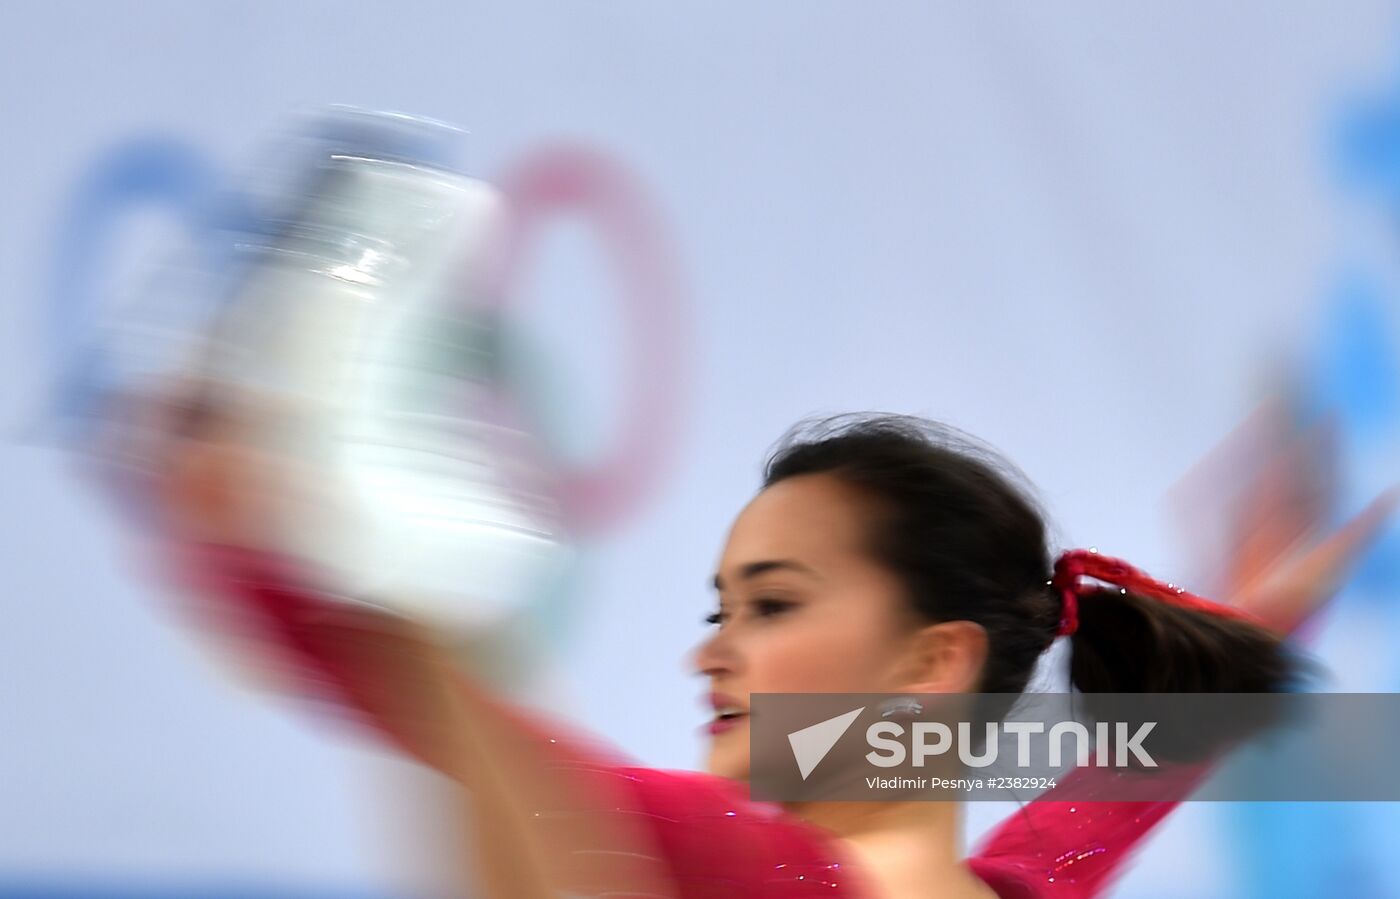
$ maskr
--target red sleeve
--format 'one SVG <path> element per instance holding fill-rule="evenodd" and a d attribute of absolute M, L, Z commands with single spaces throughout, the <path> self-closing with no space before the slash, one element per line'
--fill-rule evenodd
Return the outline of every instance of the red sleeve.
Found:
<path fill-rule="evenodd" d="M 588 877 L 587 855 L 615 854 L 619 847 L 605 836 L 610 819 L 640 823 L 641 845 L 627 845 L 629 851 L 659 860 L 671 883 L 674 899 L 862 899 L 853 870 L 838 857 L 835 841 L 775 805 L 750 801 L 745 787 L 730 780 L 694 772 L 656 770 L 632 765 L 622 754 L 568 726 L 492 700 L 495 710 L 511 719 L 556 768 L 568 770 L 585 801 L 539 809 L 533 814 L 541 827 L 567 826 L 572 853 L 586 860 L 576 868 Z M 413 755 L 412 746 L 363 709 L 364 679 L 345 667 L 355 663 L 341 653 L 328 653 L 316 636 L 316 622 L 336 610 L 340 601 L 317 589 L 314 576 L 302 566 L 274 554 L 222 546 L 182 546 L 176 572 L 184 586 L 194 586 L 207 603 L 196 609 L 202 619 L 249 638 L 256 649 L 274 650 L 268 660 L 287 671 L 301 690 L 325 697 L 400 748 Z M 579 814 L 599 826 L 579 828 Z"/>
<path fill-rule="evenodd" d="M 1146 836 L 1180 803 L 1176 801 L 1105 801 L 1092 798 L 1107 793 L 1119 775 L 1111 769 L 1091 767 L 1074 770 L 1053 789 L 1028 804 L 997 827 L 967 861 L 972 870 L 1004 899 L 1088 899 L 1102 895 L 1121 873 Z M 1176 792 L 1183 796 L 1209 773 L 1209 764 L 1181 768 L 1170 775 L 1180 784 Z M 1071 801 L 1056 798 L 1068 794 L 1085 801 Z"/>
<path fill-rule="evenodd" d="M 680 896 L 690 899 L 802 899 L 821 896 L 831 899 L 859 899 L 869 895 L 854 868 L 840 857 L 835 840 L 775 805 L 750 801 L 745 786 L 726 779 L 700 773 L 636 768 L 629 771 L 636 777 L 637 799 L 654 823 L 654 833 L 674 872 Z"/>
<path fill-rule="evenodd" d="M 750 801 L 743 784 L 699 773 L 649 769 L 632 765 L 619 753 L 567 727 L 503 705 L 496 706 L 532 734 L 557 766 L 569 768 L 599 802 L 586 815 L 619 815 L 640 823 L 649 845 L 636 848 L 657 857 L 669 873 L 678 899 L 798 899 L 821 896 L 831 899 L 859 899 L 869 893 L 858 885 L 858 873 L 839 857 L 837 842 L 773 804 Z M 1062 801 L 1054 798 L 1072 788 L 1075 797 L 1090 796 L 1114 776 L 1108 769 L 1086 768 L 1072 773 L 1061 785 L 1002 823 L 967 864 L 1003 899 L 1081 899 L 1101 895 L 1145 836 L 1177 805 L 1173 802 Z M 313 622 L 335 602 L 311 586 L 305 569 L 274 555 L 224 547 L 185 547 L 180 575 L 217 601 L 202 612 L 216 617 L 220 626 L 254 637 L 254 643 L 280 650 L 272 656 L 308 686 L 353 714 L 358 713 L 357 680 L 343 669 L 346 660 L 320 651 Z M 366 715 L 361 721 L 409 752 L 410 746 Z M 580 810 L 539 809 L 543 821 L 562 821 Z"/>

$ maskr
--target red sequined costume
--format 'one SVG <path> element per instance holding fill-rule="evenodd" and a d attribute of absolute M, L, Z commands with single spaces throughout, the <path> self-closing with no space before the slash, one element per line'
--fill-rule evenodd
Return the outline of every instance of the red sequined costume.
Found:
<path fill-rule="evenodd" d="M 538 736 L 553 762 L 582 779 L 596 779 L 609 796 L 608 811 L 642 823 L 674 886 L 676 896 L 685 899 L 719 899 L 733 897 L 860 899 L 868 894 L 861 886 L 860 874 L 842 861 L 839 846 L 827 833 L 772 804 L 750 801 L 744 784 L 698 772 L 666 771 L 629 765 L 558 726 L 542 723 L 501 707 Z M 1001 899 L 1076 899 L 1102 895 L 1144 837 L 1175 808 L 1176 802 L 1127 802 L 1057 801 L 1054 789 L 1003 822 L 965 862 Z M 331 657 L 319 650 L 312 622 L 329 601 L 304 582 L 298 568 L 273 556 L 225 547 L 188 547 L 183 571 L 226 604 L 221 608 L 290 652 L 297 664 L 339 693 L 338 699 L 354 707 L 353 687 L 346 689 L 345 659 Z M 1093 795 L 1096 784 L 1109 785 L 1113 776 L 1107 769 L 1083 768 L 1061 782 L 1062 789 L 1075 779 L 1074 796 Z"/>

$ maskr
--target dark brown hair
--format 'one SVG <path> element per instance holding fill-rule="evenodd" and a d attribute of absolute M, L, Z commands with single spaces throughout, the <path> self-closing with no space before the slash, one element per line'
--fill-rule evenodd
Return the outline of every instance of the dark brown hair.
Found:
<path fill-rule="evenodd" d="M 981 693 L 1018 694 L 1024 691 L 1039 659 L 1057 637 L 1063 601 L 1051 584 L 1052 564 L 1045 519 L 1022 475 L 990 449 L 954 429 L 910 416 L 849 415 L 799 424 L 783 440 L 767 462 L 764 487 L 800 475 L 829 474 L 867 493 L 880 511 L 870 530 L 870 551 L 901 578 L 916 612 L 929 621 L 969 620 L 984 628 L 990 645 L 980 687 Z M 1279 637 L 1251 623 L 1184 608 L 1115 588 L 1089 591 L 1081 596 L 1070 666 L 1071 683 L 1085 693 L 1173 692 L 1271 692 L 1290 688 L 1300 668 Z"/>

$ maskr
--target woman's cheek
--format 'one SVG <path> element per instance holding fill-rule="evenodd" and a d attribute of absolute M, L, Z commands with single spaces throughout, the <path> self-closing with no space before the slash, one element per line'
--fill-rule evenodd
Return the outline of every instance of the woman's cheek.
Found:
<path fill-rule="evenodd" d="M 813 622 L 802 627 L 794 626 L 770 633 L 755 661 L 750 689 L 754 692 L 842 692 L 860 689 L 862 684 L 869 682 L 861 675 L 867 666 L 863 661 L 868 654 L 858 641 L 854 643 L 838 628 L 817 627 L 822 622 Z"/>

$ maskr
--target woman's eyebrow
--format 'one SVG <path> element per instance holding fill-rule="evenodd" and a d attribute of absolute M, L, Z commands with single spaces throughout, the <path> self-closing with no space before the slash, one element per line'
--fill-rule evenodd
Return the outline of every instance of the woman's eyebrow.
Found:
<path fill-rule="evenodd" d="M 763 574 L 780 570 L 789 570 L 815 577 L 818 576 L 815 570 L 804 564 L 795 560 L 780 559 L 776 560 L 763 560 L 747 563 L 739 568 L 739 580 L 748 580 Z M 714 590 L 724 591 L 724 582 L 720 575 L 716 574 L 713 581 Z"/>

